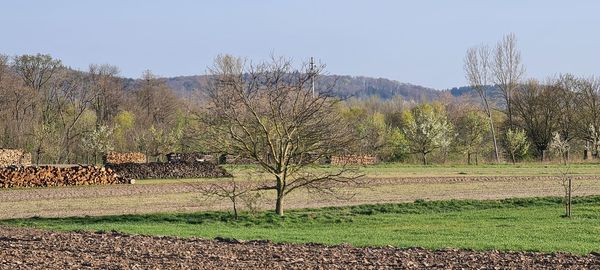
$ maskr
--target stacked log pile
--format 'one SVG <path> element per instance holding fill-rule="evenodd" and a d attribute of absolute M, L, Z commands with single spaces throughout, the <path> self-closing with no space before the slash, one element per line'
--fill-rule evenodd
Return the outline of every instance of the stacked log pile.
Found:
<path fill-rule="evenodd" d="M 211 162 L 195 162 L 180 161 L 176 162 L 171 162 L 163 163 L 159 162 L 143 163 L 106 164 L 106 167 L 112 169 L 118 174 L 127 178 L 138 179 L 154 179 L 177 178 L 189 178 L 212 177 L 230 177 L 231 175 L 223 168 Z"/>
<path fill-rule="evenodd" d="M 257 164 L 258 162 L 256 160 L 248 158 L 232 155 L 226 155 L 225 163 L 228 164 Z"/>
<path fill-rule="evenodd" d="M 376 157 L 375 156 L 365 155 L 344 155 L 342 156 L 332 156 L 331 159 L 331 164 L 334 165 L 369 165 L 376 164 L 378 161 Z"/>
<path fill-rule="evenodd" d="M 5 167 L 11 165 L 30 165 L 31 163 L 32 157 L 30 153 L 25 153 L 24 151 L 17 149 L 0 149 L 0 167 Z"/>
<path fill-rule="evenodd" d="M 147 161 L 146 156 L 145 154 L 138 152 L 127 152 L 123 153 L 115 152 L 110 152 L 104 156 L 104 163 L 116 164 L 129 163 L 144 163 Z"/>
<path fill-rule="evenodd" d="M 166 155 L 168 163 L 169 162 L 177 162 L 181 161 L 190 162 L 214 162 L 214 156 L 212 155 L 202 153 L 198 152 L 193 152 L 191 153 L 170 153 Z"/>
<path fill-rule="evenodd" d="M 45 166 L 10 166 L 8 167 L 0 168 L 0 187 L 4 188 L 21 187 L 41 187 L 58 186 L 81 185 L 114 184 L 123 184 L 130 183 L 130 179 L 117 175 L 113 170 L 95 166 L 73 166 L 67 167 Z"/>

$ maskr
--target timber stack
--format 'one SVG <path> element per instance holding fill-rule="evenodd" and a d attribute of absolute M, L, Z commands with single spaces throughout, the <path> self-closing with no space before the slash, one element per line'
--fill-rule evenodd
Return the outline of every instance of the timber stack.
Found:
<path fill-rule="evenodd" d="M 178 162 L 182 161 L 189 162 L 215 162 L 214 157 L 213 155 L 201 153 L 199 152 L 192 152 L 190 153 L 170 153 L 166 155 L 168 163 L 169 162 Z"/>
<path fill-rule="evenodd" d="M 32 160 L 32 157 L 30 153 L 27 153 L 19 149 L 0 149 L 0 167 L 4 167 L 12 165 L 30 165 Z"/>
<path fill-rule="evenodd" d="M 225 163 L 228 164 L 242 164 L 240 165 L 249 164 L 258 164 L 258 162 L 256 160 L 239 156 L 233 155 L 226 155 L 224 164 Z"/>
<path fill-rule="evenodd" d="M 332 156 L 331 159 L 331 164 L 334 165 L 369 165 L 376 164 L 378 161 L 376 157 L 375 156 L 365 155 L 344 155 L 342 156 Z"/>
<path fill-rule="evenodd" d="M 138 152 L 122 152 L 124 153 L 116 152 L 108 152 L 103 158 L 104 163 L 116 164 L 131 163 L 145 163 L 147 160 L 146 155 L 142 153 Z"/>
<path fill-rule="evenodd" d="M 231 175 L 226 170 L 212 162 L 196 162 L 178 161 L 176 162 L 167 162 L 133 163 L 111 164 L 106 164 L 106 167 L 127 178 L 140 179 L 154 179 L 177 178 L 189 178 L 212 177 L 230 177 Z"/>
<path fill-rule="evenodd" d="M 133 183 L 130 179 L 118 175 L 111 169 L 95 166 L 84 166 L 80 165 L 76 166 L 61 167 L 55 166 L 12 166 L 0 168 L 0 187 L 4 188 L 21 187 L 42 187 L 61 186 L 84 185 L 122 184 Z"/>

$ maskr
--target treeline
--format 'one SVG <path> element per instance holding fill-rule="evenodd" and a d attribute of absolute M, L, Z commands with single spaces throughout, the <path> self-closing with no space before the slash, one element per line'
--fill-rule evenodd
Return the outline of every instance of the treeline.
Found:
<path fill-rule="evenodd" d="M 459 162 L 478 163 L 482 161 L 491 162 L 491 145 L 488 139 L 489 131 L 485 115 L 481 112 L 478 105 L 464 98 L 456 97 L 446 94 L 438 101 L 427 103 L 420 103 L 408 102 L 398 98 L 390 100 L 383 100 L 376 98 L 372 98 L 360 100 L 355 99 L 344 102 L 343 109 L 343 115 L 347 118 L 360 141 L 357 149 L 351 149 L 363 154 L 374 155 L 384 162 L 419 162 L 425 164 L 433 163 Z"/>
<path fill-rule="evenodd" d="M 126 86 L 126 81 L 120 76 L 118 67 L 107 65 L 91 65 L 87 71 L 73 70 L 63 65 L 61 61 L 48 55 L 37 54 L 12 57 L 0 55 L 0 148 L 19 148 L 31 152 L 35 163 L 60 163 L 99 162 L 100 155 L 109 151 L 140 151 L 156 158 L 169 151 L 180 151 L 194 147 L 193 140 L 186 140 L 186 134 L 190 134 L 190 104 L 179 98 L 160 80 L 148 70 L 135 84 Z"/>
<path fill-rule="evenodd" d="M 488 117 L 482 108 L 481 102 L 465 96 L 457 97 L 445 92 L 438 101 L 419 103 L 405 101 L 399 98 L 384 100 L 377 98 L 353 99 L 343 102 L 343 114 L 351 124 L 360 142 L 354 151 L 377 156 L 382 161 L 389 161 L 430 163 L 463 162 L 468 163 L 495 162 L 494 147 Z M 568 143 L 565 159 L 599 158 L 600 139 L 600 80 L 593 78 L 577 78 L 571 75 L 562 75 L 555 79 L 541 83 L 535 80 L 530 80 L 517 86 L 513 91 L 511 100 L 513 116 L 511 123 L 505 106 L 496 104 L 491 114 L 498 146 L 500 161 L 515 162 L 524 161 L 551 160 L 560 161 L 559 151 L 554 151 L 553 144 Z"/>
<path fill-rule="evenodd" d="M 572 154 L 577 152 L 576 159 L 599 158 L 600 132 L 600 80 L 594 77 L 587 78 L 564 74 L 541 82 L 534 79 L 524 79 L 525 70 L 513 33 L 504 37 L 492 49 L 485 45 L 469 49 L 465 55 L 464 68 L 469 87 L 446 92 L 434 103 L 408 104 L 395 101 L 368 100 L 348 102 L 346 114 L 352 119 L 358 119 L 355 130 L 362 139 L 365 147 L 358 150 L 377 155 L 384 160 L 412 160 L 419 159 L 426 164 L 429 157 L 437 162 L 464 160 L 477 163 L 480 157 L 492 162 L 510 161 L 515 162 L 526 159 L 545 161 L 553 158 L 564 161 L 574 158 Z M 466 95 L 453 96 L 466 91 L 474 92 L 478 99 L 470 98 Z"/>
<path fill-rule="evenodd" d="M 567 144 L 572 158 L 582 159 L 585 151 L 591 157 L 598 157 L 600 145 L 600 80 L 593 78 L 580 78 L 570 75 L 562 75 L 544 82 L 532 80 L 516 80 L 505 85 L 491 80 L 471 80 L 470 90 L 480 93 L 480 100 L 465 95 L 455 96 L 447 91 L 440 94 L 435 101 L 418 102 L 397 96 L 387 99 L 372 96 L 367 98 L 350 98 L 339 103 L 339 109 L 357 143 L 348 146 L 347 153 L 373 155 L 386 162 L 438 163 L 451 162 L 470 163 L 536 160 L 559 158 L 550 150 L 557 141 Z M 32 153 L 34 163 L 98 163 L 102 155 L 110 151 L 126 152 L 135 151 L 144 153 L 152 160 L 160 159 L 169 152 L 205 152 L 213 141 L 200 120 L 206 114 L 201 91 L 183 97 L 175 93 L 164 80 L 147 71 L 137 80 L 121 78 L 117 67 L 109 65 L 91 65 L 87 71 L 73 70 L 63 65 L 61 61 L 48 55 L 0 56 L 0 148 L 20 148 Z M 499 98 L 489 98 L 487 94 L 492 86 L 499 94 Z M 479 48 L 474 57 L 480 59 Z M 480 60 L 475 67 L 482 68 Z"/>

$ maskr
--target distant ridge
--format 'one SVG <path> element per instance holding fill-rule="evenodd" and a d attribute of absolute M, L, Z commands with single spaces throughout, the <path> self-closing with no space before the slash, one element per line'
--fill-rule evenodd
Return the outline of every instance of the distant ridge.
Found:
<path fill-rule="evenodd" d="M 390 99 L 398 96 L 408 101 L 429 101 L 437 99 L 441 92 L 434 89 L 408 83 L 404 83 L 383 78 L 375 78 L 360 76 L 334 75 L 322 75 L 318 78 L 316 87 L 330 85 L 335 81 L 335 86 L 332 92 L 341 97 L 349 97 L 366 98 L 375 96 L 384 99 Z M 187 96 L 192 92 L 203 87 L 206 83 L 208 77 L 205 75 L 196 75 L 194 76 L 182 76 L 163 78 L 169 87 L 179 96 Z"/>

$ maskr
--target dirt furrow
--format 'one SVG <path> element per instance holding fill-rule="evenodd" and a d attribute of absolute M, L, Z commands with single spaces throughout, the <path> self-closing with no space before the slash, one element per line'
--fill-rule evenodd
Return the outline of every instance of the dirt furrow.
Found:
<path fill-rule="evenodd" d="M 462 269 L 600 269 L 600 256 L 594 254 L 579 256 L 562 253 L 550 254 L 527 252 L 503 252 L 493 251 L 483 252 L 452 249 L 433 251 L 417 248 L 402 249 L 391 247 L 372 247 L 358 248 L 346 245 L 328 246 L 317 244 L 278 244 L 267 241 L 241 241 L 222 239 L 217 240 L 191 239 L 126 235 L 118 233 L 66 232 L 55 232 L 33 229 L 2 227 L 0 231 L 0 269 Z"/>

